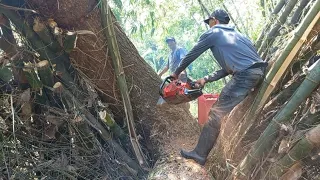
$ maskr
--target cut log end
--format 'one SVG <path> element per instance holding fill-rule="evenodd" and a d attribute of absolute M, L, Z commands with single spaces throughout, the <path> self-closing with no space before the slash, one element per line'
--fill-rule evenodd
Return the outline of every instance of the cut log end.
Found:
<path fill-rule="evenodd" d="M 309 131 L 306 135 L 306 139 L 313 145 L 319 147 L 320 145 L 320 125 L 318 125 L 318 126 Z"/>
<path fill-rule="evenodd" d="M 61 82 L 58 82 L 54 84 L 53 88 L 54 90 L 53 89 L 54 93 L 62 93 L 63 91 L 63 86 Z"/>
<path fill-rule="evenodd" d="M 285 174 L 281 176 L 280 180 L 297 180 L 301 177 L 302 173 L 302 166 L 300 162 L 299 162 L 295 164 L 290 168 L 289 169 Z"/>
<path fill-rule="evenodd" d="M 36 17 L 34 20 L 33 30 L 36 32 L 40 32 L 44 30 L 46 27 L 46 25 L 41 22 L 39 17 Z"/>
<path fill-rule="evenodd" d="M 50 65 L 48 60 L 42 60 L 44 61 L 39 61 L 41 62 L 37 63 L 37 68 L 40 70 L 47 69 Z"/>

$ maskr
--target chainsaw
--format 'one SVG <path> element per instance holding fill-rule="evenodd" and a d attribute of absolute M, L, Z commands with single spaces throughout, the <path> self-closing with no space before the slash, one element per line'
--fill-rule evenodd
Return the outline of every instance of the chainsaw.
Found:
<path fill-rule="evenodd" d="M 161 84 L 159 93 L 161 97 L 158 102 L 157 105 L 159 105 L 163 104 L 163 99 L 166 103 L 171 104 L 179 104 L 188 102 L 196 99 L 200 96 L 202 95 L 202 89 L 198 84 L 194 82 L 188 81 L 185 83 L 178 79 L 173 81 L 173 77 L 169 76 L 169 77 L 165 78 L 162 84 Z"/>

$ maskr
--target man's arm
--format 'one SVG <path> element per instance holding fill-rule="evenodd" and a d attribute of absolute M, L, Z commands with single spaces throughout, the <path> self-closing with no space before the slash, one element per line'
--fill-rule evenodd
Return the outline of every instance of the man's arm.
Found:
<path fill-rule="evenodd" d="M 169 59 L 168 59 L 166 67 L 162 70 L 159 74 L 160 77 L 169 70 Z"/>
<path fill-rule="evenodd" d="M 228 75 L 228 74 L 225 70 L 221 69 L 222 70 L 219 70 L 215 72 L 211 75 L 205 76 L 204 79 L 206 83 L 209 82 L 217 81 L 218 80 Z"/>
<path fill-rule="evenodd" d="M 187 53 L 186 49 L 182 48 L 180 48 L 179 51 L 179 65 L 183 59 L 187 54 Z M 186 70 L 184 70 L 179 74 L 181 75 L 182 74 L 186 74 Z"/>
<path fill-rule="evenodd" d="M 212 75 L 206 76 L 203 78 L 197 80 L 196 83 L 199 84 L 200 87 L 204 87 L 206 83 L 216 81 L 228 75 L 228 74 L 225 70 L 221 69 L 222 70 L 219 70 L 213 73 Z"/>
<path fill-rule="evenodd" d="M 174 74 L 177 76 L 188 66 L 197 58 L 204 52 L 213 46 L 214 37 L 212 36 L 214 35 L 211 31 L 211 33 L 206 32 L 208 33 L 206 33 L 202 35 L 197 43 L 188 54 L 184 57 L 179 66 L 176 70 Z"/>
<path fill-rule="evenodd" d="M 160 77 L 165 73 L 168 71 L 169 67 L 167 65 L 159 74 Z"/>

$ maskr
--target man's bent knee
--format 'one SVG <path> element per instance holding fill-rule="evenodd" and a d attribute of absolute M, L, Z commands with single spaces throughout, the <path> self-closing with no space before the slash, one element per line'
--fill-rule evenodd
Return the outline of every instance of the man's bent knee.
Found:
<path fill-rule="evenodd" d="M 218 130 L 220 130 L 221 124 L 220 119 L 211 117 L 209 117 L 209 119 L 207 123 L 209 126 Z"/>

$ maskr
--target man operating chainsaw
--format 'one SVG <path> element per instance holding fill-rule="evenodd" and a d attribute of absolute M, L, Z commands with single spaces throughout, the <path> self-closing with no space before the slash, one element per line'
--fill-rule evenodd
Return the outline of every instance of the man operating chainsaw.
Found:
<path fill-rule="evenodd" d="M 185 57 L 172 75 L 173 79 L 176 79 L 184 69 L 204 52 L 209 49 L 211 50 L 215 58 L 222 68 L 211 75 L 205 76 L 204 78 L 197 80 L 197 83 L 203 86 L 207 83 L 216 81 L 228 75 L 232 75 L 231 79 L 222 90 L 218 100 L 211 109 L 208 121 L 204 126 L 202 130 L 197 144 L 193 151 L 189 151 L 181 150 L 181 155 L 185 158 L 194 160 L 199 164 L 204 165 L 208 155 L 215 143 L 220 131 L 220 122 L 223 117 L 233 110 L 232 109 L 244 99 L 252 89 L 256 87 L 258 83 L 262 78 L 264 74 L 264 68 L 268 65 L 259 56 L 251 41 L 239 32 L 235 31 L 234 27 L 228 25 L 230 19 L 226 11 L 217 8 L 204 22 L 210 26 L 210 29 L 201 35 L 197 43 Z"/>
<path fill-rule="evenodd" d="M 175 72 L 176 69 L 180 63 L 187 53 L 186 49 L 183 48 L 178 46 L 174 37 L 168 37 L 167 39 L 166 37 L 166 42 L 171 50 L 171 52 L 168 58 L 168 62 L 166 66 L 159 74 L 160 77 L 169 70 L 170 70 L 170 74 L 171 73 Z M 186 82 L 187 80 L 187 74 L 185 70 L 184 70 L 179 74 L 179 78 L 182 82 Z"/>

